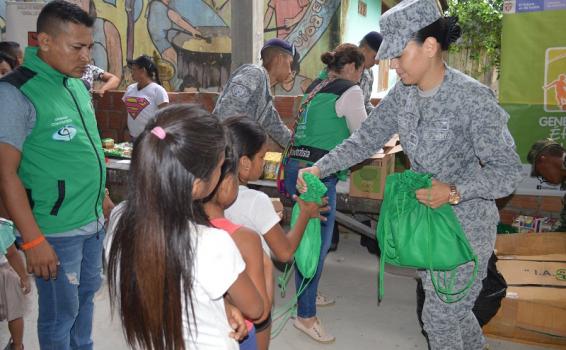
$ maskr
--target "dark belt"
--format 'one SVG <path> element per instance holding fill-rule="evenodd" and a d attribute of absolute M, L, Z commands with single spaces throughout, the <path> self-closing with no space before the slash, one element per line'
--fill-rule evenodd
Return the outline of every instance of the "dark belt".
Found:
<path fill-rule="evenodd" d="M 289 158 L 305 161 L 312 163 L 314 163 L 329 153 L 329 151 L 321 149 L 315 147 L 305 146 L 292 146 L 290 149 L 288 154 Z"/>

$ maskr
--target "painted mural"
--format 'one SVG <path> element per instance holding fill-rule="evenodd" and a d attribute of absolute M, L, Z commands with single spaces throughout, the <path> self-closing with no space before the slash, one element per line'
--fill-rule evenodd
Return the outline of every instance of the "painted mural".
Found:
<path fill-rule="evenodd" d="M 125 62 L 142 54 L 148 54 L 157 59 L 161 77 L 165 88 L 172 91 L 219 91 L 229 77 L 231 57 L 230 18 L 231 4 L 234 0 L 68 0 L 77 4 L 96 18 L 94 34 L 95 43 L 92 53 L 93 63 L 120 77 L 123 87 L 132 82 Z M 293 42 L 301 55 L 301 70 L 291 82 L 277 88 L 276 92 L 283 94 L 300 94 L 321 69 L 320 54 L 338 43 L 340 35 L 339 26 L 340 0 L 265 0 L 264 27 L 265 39 L 277 37 Z M 5 31 L 5 0 L 0 0 L 0 30 Z"/>

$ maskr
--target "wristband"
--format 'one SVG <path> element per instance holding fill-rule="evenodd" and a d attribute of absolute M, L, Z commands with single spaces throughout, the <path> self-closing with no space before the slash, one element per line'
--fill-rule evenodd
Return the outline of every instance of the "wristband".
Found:
<path fill-rule="evenodd" d="M 44 235 L 40 235 L 40 236 L 28 242 L 26 242 L 21 245 L 21 249 L 24 251 L 30 250 L 30 249 L 34 248 L 40 244 L 44 241 L 45 241 L 45 237 Z"/>

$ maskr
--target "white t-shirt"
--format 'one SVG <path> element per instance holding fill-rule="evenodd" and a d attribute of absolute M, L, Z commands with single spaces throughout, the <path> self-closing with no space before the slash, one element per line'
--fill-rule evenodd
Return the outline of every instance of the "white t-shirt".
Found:
<path fill-rule="evenodd" d="M 185 332 L 185 343 L 187 349 L 211 350 L 216 349 L 239 349 L 238 342 L 228 336 L 232 330 L 227 319 L 223 296 L 245 268 L 245 264 L 237 247 L 227 232 L 214 228 L 198 225 L 197 230 L 198 234 L 192 236 L 197 241 L 194 259 L 194 276 L 193 297 L 194 313 L 197 327 L 196 331 L 192 314 L 183 314 L 183 324 Z M 190 337 L 186 332 L 190 327 L 191 333 Z"/>
<path fill-rule="evenodd" d="M 335 106 L 336 112 L 339 117 L 345 117 L 349 129 L 351 133 L 358 129 L 368 116 L 365 107 L 363 93 L 359 85 L 354 85 L 343 93 L 337 100 Z"/>
<path fill-rule="evenodd" d="M 224 211 L 226 218 L 235 223 L 247 227 L 260 234 L 263 250 L 271 257 L 271 252 L 263 236 L 281 220 L 279 216 L 275 210 L 271 200 L 265 193 L 255 190 L 247 188 L 246 186 L 240 185 L 237 199 L 234 204 Z"/>
<path fill-rule="evenodd" d="M 210 350 L 215 349 L 239 350 L 239 344 L 228 335 L 232 330 L 228 323 L 223 296 L 245 268 L 245 264 L 237 247 L 229 234 L 225 231 L 200 225 L 196 225 L 196 230 L 192 230 L 192 247 L 196 246 L 193 257 L 193 293 L 192 298 L 197 329 L 195 331 L 195 323 L 189 306 L 189 315 L 183 313 L 183 325 L 186 349 Z M 121 202 L 111 213 L 107 236 L 108 240 L 105 243 L 106 254 L 108 257 L 117 222 L 124 208 L 125 202 Z M 189 336 L 189 326 L 191 331 Z"/>
<path fill-rule="evenodd" d="M 126 106 L 128 114 L 128 127 L 130 135 L 136 137 L 140 135 L 148 121 L 153 118 L 158 109 L 160 104 L 164 103 L 169 101 L 168 95 L 165 89 L 157 83 L 152 82 L 139 91 L 136 83 L 129 85 L 122 99 Z"/>

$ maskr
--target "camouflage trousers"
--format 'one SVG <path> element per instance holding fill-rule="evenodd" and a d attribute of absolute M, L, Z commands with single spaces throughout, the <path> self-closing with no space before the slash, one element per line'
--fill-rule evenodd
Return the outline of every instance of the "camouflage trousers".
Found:
<path fill-rule="evenodd" d="M 429 271 L 419 270 L 419 276 L 422 280 L 425 292 L 425 299 L 422 314 L 423 327 L 428 336 L 430 350 L 481 350 L 485 348 L 486 342 L 481 328 L 472 310 L 475 302 L 482 288 L 482 281 L 486 274 L 488 261 L 494 248 L 489 249 L 475 249 L 478 255 L 478 274 L 467 295 L 460 301 L 453 303 L 447 303 L 440 299 L 434 289 Z M 473 268 L 473 262 L 458 268 L 455 289 L 459 289 L 466 284 L 472 274 Z"/>

